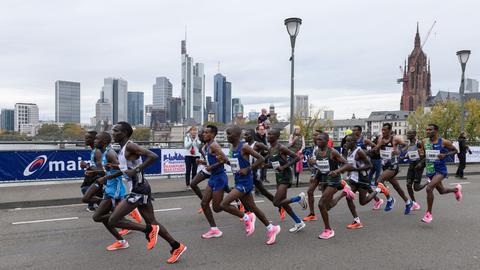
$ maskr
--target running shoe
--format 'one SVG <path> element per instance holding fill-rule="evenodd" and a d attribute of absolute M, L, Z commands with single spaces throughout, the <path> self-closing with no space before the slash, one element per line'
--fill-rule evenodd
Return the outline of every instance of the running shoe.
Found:
<path fill-rule="evenodd" d="M 290 230 L 289 228 L 289 232 L 293 233 L 296 232 L 297 232 L 301 230 L 306 227 L 306 225 L 302 220 L 301 223 L 296 223 Z"/>
<path fill-rule="evenodd" d="M 461 201 L 463 195 L 462 194 L 462 186 L 459 184 L 456 185 L 457 191 L 456 190 L 454 194 L 456 195 L 455 196 L 455 197 L 457 201 Z"/>
<path fill-rule="evenodd" d="M 203 239 L 218 238 L 222 236 L 224 234 L 218 229 L 209 228 L 211 229 L 206 233 L 205 232 L 202 236 Z"/>
<path fill-rule="evenodd" d="M 251 236 L 254 233 L 255 229 L 255 225 L 256 217 L 254 213 L 250 213 L 248 214 L 247 214 L 249 218 L 247 221 L 244 221 L 246 234 L 247 236 Z"/>
<path fill-rule="evenodd" d="M 381 206 L 383 205 L 384 201 L 383 199 L 379 199 L 378 201 L 374 201 L 374 205 L 372 209 L 373 210 L 380 210 Z"/>
<path fill-rule="evenodd" d="M 347 184 L 347 183 L 343 178 L 340 182 L 343 189 Z"/>
<path fill-rule="evenodd" d="M 203 208 L 200 207 L 197 211 L 198 214 L 202 214 L 203 212 Z"/>
<path fill-rule="evenodd" d="M 157 243 L 158 237 L 159 225 L 151 225 L 152 229 L 148 235 L 147 236 L 148 241 L 147 245 L 147 249 L 150 250 L 154 248 Z"/>
<path fill-rule="evenodd" d="M 325 229 L 318 237 L 321 239 L 328 239 L 334 237 L 335 233 L 334 235 L 334 230 L 330 229 Z"/>
<path fill-rule="evenodd" d="M 343 193 L 345 193 L 346 197 L 352 200 L 356 199 L 355 198 L 355 193 L 352 191 L 350 186 L 349 185 L 345 185 L 343 188 Z"/>
<path fill-rule="evenodd" d="M 124 236 L 128 235 L 131 231 L 132 230 L 125 229 L 121 229 L 123 230 L 119 231 L 119 235 Z"/>
<path fill-rule="evenodd" d="M 346 226 L 348 230 L 349 229 L 359 229 L 364 227 L 362 223 L 361 222 L 357 223 L 358 222 L 354 221 L 352 223 Z"/>
<path fill-rule="evenodd" d="M 414 202 L 412 208 L 412 210 L 420 210 L 421 208 L 420 204 L 416 202 Z"/>
<path fill-rule="evenodd" d="M 281 229 L 282 228 L 278 225 L 274 226 L 272 226 L 272 228 L 268 230 L 267 231 L 266 235 L 268 239 L 266 242 L 267 245 L 271 245 L 275 243 L 276 239 L 276 236 L 280 233 Z"/>
<path fill-rule="evenodd" d="M 285 217 L 285 210 L 282 208 L 279 209 L 280 220 L 283 221 L 284 221 Z"/>
<path fill-rule="evenodd" d="M 307 217 L 303 218 L 303 221 L 316 221 L 317 219 L 316 215 L 313 214 L 309 214 Z"/>
<path fill-rule="evenodd" d="M 377 187 L 380 188 L 381 191 L 387 198 L 390 194 L 389 189 L 383 184 L 382 183 L 378 183 Z"/>
<path fill-rule="evenodd" d="M 410 200 L 410 203 L 406 204 L 404 214 L 406 215 L 410 214 L 412 208 L 414 204 L 413 201 Z"/>
<path fill-rule="evenodd" d="M 387 212 L 391 211 L 393 208 L 395 203 L 395 199 L 392 197 L 390 197 L 390 200 L 387 200 L 386 206 L 384 210 Z"/>
<path fill-rule="evenodd" d="M 91 213 L 94 212 L 95 212 L 95 208 L 93 207 L 88 207 L 87 206 L 86 211 Z"/>
<path fill-rule="evenodd" d="M 431 222 L 433 219 L 433 217 L 431 213 L 427 211 L 424 216 L 424 217 L 420 220 L 426 223 L 431 223 Z"/>
<path fill-rule="evenodd" d="M 172 254 L 170 258 L 167 261 L 167 263 L 172 264 L 176 262 L 187 249 L 187 248 L 184 244 L 180 244 L 180 247 L 176 249 L 172 252 L 170 253 Z"/>
<path fill-rule="evenodd" d="M 240 201 L 238 204 L 238 208 L 240 212 L 245 212 L 245 209 L 242 203 Z"/>
<path fill-rule="evenodd" d="M 307 209 L 308 203 L 307 205 L 306 196 L 304 192 L 302 192 L 298 195 L 300 196 L 300 201 L 298 202 L 302 208 L 303 210 Z"/>
<path fill-rule="evenodd" d="M 136 208 L 129 214 L 135 221 L 136 219 L 137 223 L 141 223 L 142 221 L 141 215 L 138 209 Z"/>
<path fill-rule="evenodd" d="M 106 248 L 109 251 L 113 251 L 121 249 L 125 249 L 129 247 L 129 245 L 127 241 L 126 240 L 123 244 L 121 241 L 117 241 L 115 242 L 111 245 Z"/>

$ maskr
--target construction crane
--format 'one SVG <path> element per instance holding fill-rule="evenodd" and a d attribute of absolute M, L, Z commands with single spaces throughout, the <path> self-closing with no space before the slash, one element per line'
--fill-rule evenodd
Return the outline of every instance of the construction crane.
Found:
<path fill-rule="evenodd" d="M 427 33 L 427 34 L 424 39 L 421 45 L 420 49 L 422 50 L 425 45 L 426 44 L 433 29 L 436 24 L 436 20 L 435 20 Z M 402 78 L 397 79 L 397 84 L 404 82 L 403 73 L 402 67 L 400 65 L 401 73 Z M 412 66 L 416 66 L 416 62 L 418 58 L 414 58 L 414 62 L 412 62 Z M 407 66 L 404 67 L 407 68 Z"/>

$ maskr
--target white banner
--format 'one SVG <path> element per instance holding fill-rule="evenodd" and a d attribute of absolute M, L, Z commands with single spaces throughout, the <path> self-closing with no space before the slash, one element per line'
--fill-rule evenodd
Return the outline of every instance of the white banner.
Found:
<path fill-rule="evenodd" d="M 186 149 L 161 149 L 161 170 L 162 174 L 185 174 L 186 170 L 185 159 Z M 229 151 L 228 147 L 221 150 L 228 156 Z M 225 165 L 226 170 L 230 172 L 230 166 Z"/>
<path fill-rule="evenodd" d="M 467 151 L 466 157 L 466 161 L 467 163 L 476 162 L 480 162 L 480 146 L 469 146 L 470 150 L 472 153 L 473 154 L 469 154 Z M 459 156 L 455 155 L 455 163 L 459 163 L 458 157 Z M 454 143 L 457 148 L 458 151 L 458 143 Z"/>

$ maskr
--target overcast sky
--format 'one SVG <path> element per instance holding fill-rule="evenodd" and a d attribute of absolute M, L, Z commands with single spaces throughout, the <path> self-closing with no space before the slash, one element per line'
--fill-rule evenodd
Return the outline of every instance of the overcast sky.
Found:
<path fill-rule="evenodd" d="M 289 110 L 290 80 L 290 43 L 283 21 L 287 17 L 299 17 L 303 19 L 296 46 L 296 94 L 309 94 L 310 102 L 318 108 L 327 108 L 335 111 L 335 118 L 367 117 L 371 110 L 398 110 L 402 86 L 395 83 L 400 74 L 399 68 L 413 48 L 417 20 L 419 24 L 422 43 L 433 21 L 437 22 L 424 49 L 431 62 L 433 94 L 440 90 L 458 91 L 460 68 L 455 52 L 462 49 L 472 49 L 472 55 L 467 66 L 467 76 L 480 80 L 480 19 L 480 2 L 474 0 L 468 1 L 409 0 L 395 1 L 342 0 L 322 1 L 254 1 L 246 0 L 200 1 L 196 0 L 108 1 L 89 0 L 75 1 L 32 0 L 28 1 L 2 0 L 0 4 L 0 108 L 12 108 L 16 102 L 36 102 L 40 109 L 40 119 L 54 120 L 54 83 L 57 79 L 81 82 L 82 122 L 89 123 L 105 77 L 122 77 L 128 81 L 129 91 L 145 91 L 145 104 L 150 104 L 152 99 L 152 86 L 157 76 L 167 76 L 173 84 L 175 96 L 180 96 L 180 43 L 188 27 L 187 50 L 194 60 L 205 64 L 206 94 L 213 95 L 213 75 L 217 72 L 220 61 L 220 70 L 232 84 L 233 96 L 243 98 L 247 112 L 274 104 L 282 117 L 286 117 Z"/>

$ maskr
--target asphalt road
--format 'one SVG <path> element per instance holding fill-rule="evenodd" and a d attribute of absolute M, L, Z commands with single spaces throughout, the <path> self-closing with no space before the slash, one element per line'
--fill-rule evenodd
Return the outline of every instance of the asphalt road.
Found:
<path fill-rule="evenodd" d="M 365 228 L 353 231 L 344 228 L 352 219 L 345 202 L 341 201 L 337 207 L 331 210 L 331 223 L 337 236 L 327 241 L 316 238 L 324 226 L 321 220 L 308 223 L 304 230 L 294 234 L 287 232 L 293 223 L 288 216 L 281 223 L 274 207 L 262 197 L 257 197 L 258 204 L 275 224 L 279 223 L 283 227 L 275 245 L 265 246 L 264 226 L 258 220 L 255 234 L 248 238 L 244 235 L 244 226 L 237 218 L 225 213 L 216 214 L 217 223 L 224 234 L 223 238 L 204 240 L 199 236 L 209 228 L 204 216 L 196 213 L 200 201 L 193 196 L 156 199 L 155 204 L 157 218 L 179 240 L 189 247 L 183 258 L 173 265 L 166 264 L 169 247 L 161 238 L 154 250 L 147 251 L 144 235 L 136 232 L 126 236 L 130 244 L 129 249 L 112 252 L 105 251 L 105 247 L 113 242 L 113 237 L 108 234 L 102 225 L 93 222 L 90 213 L 85 212 L 83 206 L 75 205 L 46 207 L 15 210 L 0 210 L 0 269 L 215 269 L 480 269 L 480 212 L 477 207 L 480 203 L 480 176 L 471 176 L 465 181 L 463 202 L 458 203 L 451 194 L 436 197 L 433 213 L 434 220 L 430 225 L 420 222 L 426 204 L 424 190 L 416 194 L 423 209 L 407 216 L 403 215 L 404 205 L 398 200 L 393 212 L 371 211 L 371 205 L 357 208 Z M 296 212 L 304 217 L 307 213 L 297 205 L 293 205 Z M 295 195 L 303 189 L 290 189 L 289 195 Z M 450 184 L 459 182 L 456 178 L 451 178 L 444 183 Z M 54 221 L 44 221 L 51 219 L 62 219 Z"/>

